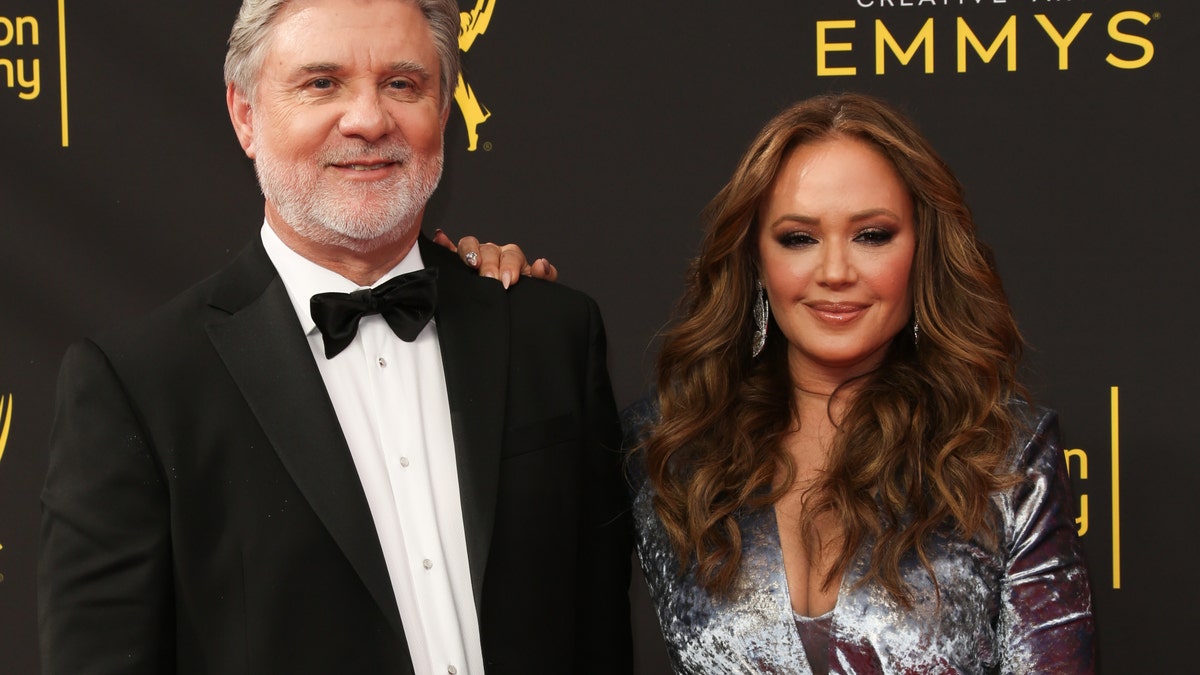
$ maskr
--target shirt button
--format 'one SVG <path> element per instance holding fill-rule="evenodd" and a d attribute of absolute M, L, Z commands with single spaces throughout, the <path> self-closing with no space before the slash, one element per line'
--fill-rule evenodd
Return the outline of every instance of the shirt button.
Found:
<path fill-rule="evenodd" d="M 383 357 L 379 357 L 377 362 L 380 368 L 387 368 L 387 363 L 385 358 Z"/>
<path fill-rule="evenodd" d="M 447 668 L 448 675 L 456 675 L 458 671 L 457 670 L 455 666 L 451 665 Z"/>
<path fill-rule="evenodd" d="M 403 467 L 408 467 L 410 464 L 410 460 L 406 457 L 400 457 L 398 461 L 399 461 L 399 464 Z"/>
<path fill-rule="evenodd" d="M 424 559 L 422 562 L 423 567 L 428 570 L 432 568 L 433 564 L 433 562 L 429 559 Z"/>

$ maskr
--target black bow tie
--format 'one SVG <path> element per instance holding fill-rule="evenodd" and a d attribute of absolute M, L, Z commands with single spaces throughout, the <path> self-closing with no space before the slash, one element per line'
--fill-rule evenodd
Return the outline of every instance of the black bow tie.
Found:
<path fill-rule="evenodd" d="M 361 289 L 348 294 L 336 292 L 320 293 L 311 297 L 310 314 L 323 336 L 326 358 L 333 358 L 351 343 L 357 332 L 359 320 L 364 316 L 379 313 L 395 334 L 406 342 L 414 341 L 435 312 L 437 292 L 437 268 L 427 268 L 398 276 L 372 289 Z"/>

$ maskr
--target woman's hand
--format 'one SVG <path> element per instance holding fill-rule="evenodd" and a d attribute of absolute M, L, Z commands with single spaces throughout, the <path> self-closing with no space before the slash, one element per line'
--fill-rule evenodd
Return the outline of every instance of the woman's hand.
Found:
<path fill-rule="evenodd" d="M 480 243 L 476 237 L 468 236 L 461 238 L 456 246 L 442 230 L 437 229 L 433 238 L 433 242 L 457 253 L 466 265 L 477 270 L 480 275 L 499 280 L 506 289 L 517 282 L 522 275 L 556 282 L 558 275 L 557 269 L 544 258 L 540 258 L 528 265 L 526 255 L 517 244 L 498 245 L 493 243 Z"/>

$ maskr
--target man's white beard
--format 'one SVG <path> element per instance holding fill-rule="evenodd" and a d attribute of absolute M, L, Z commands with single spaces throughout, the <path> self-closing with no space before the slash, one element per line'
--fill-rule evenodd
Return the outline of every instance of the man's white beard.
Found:
<path fill-rule="evenodd" d="M 256 146 L 260 149 L 255 160 L 255 168 L 262 192 L 289 227 L 302 237 L 319 244 L 340 246 L 359 252 L 374 250 L 402 239 L 417 226 L 421 212 L 439 183 L 443 166 L 443 152 L 427 159 L 416 158 L 410 147 L 402 142 L 391 141 L 376 145 L 364 141 L 348 142 L 346 147 L 324 149 L 313 164 L 298 166 L 282 162 L 270 152 L 262 150 L 265 146 L 256 138 Z M 370 182 L 340 182 L 334 187 L 325 183 L 333 178 L 323 173 L 330 164 L 345 164 L 363 157 L 379 158 L 401 164 L 403 171 L 384 181 Z"/>

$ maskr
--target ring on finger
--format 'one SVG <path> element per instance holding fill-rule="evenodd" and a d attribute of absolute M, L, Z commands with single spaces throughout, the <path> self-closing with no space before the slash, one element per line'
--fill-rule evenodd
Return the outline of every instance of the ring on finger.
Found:
<path fill-rule="evenodd" d="M 464 257 L 466 263 L 471 267 L 476 267 L 478 263 L 478 254 L 473 251 L 467 253 Z"/>

